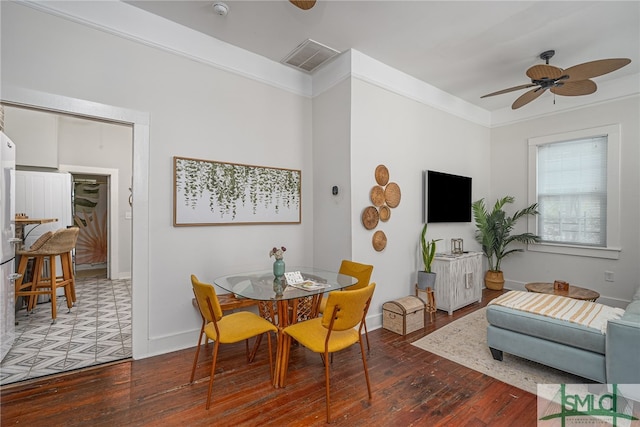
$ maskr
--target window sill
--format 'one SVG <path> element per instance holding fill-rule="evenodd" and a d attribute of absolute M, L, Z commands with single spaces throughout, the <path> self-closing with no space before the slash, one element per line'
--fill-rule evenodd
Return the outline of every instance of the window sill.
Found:
<path fill-rule="evenodd" d="M 610 247 L 604 248 L 586 247 L 562 244 L 544 243 L 539 243 L 535 244 L 528 244 L 527 247 L 528 251 L 568 255 L 596 258 L 612 259 L 617 260 L 621 251 L 621 248 L 616 248 Z"/>

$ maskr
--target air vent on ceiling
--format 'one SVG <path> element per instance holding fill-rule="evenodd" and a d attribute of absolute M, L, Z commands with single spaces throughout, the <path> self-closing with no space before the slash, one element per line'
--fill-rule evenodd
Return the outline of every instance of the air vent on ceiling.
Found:
<path fill-rule="evenodd" d="M 321 44 L 311 39 L 307 39 L 296 48 L 282 60 L 282 63 L 289 65 L 293 67 L 307 72 L 311 72 L 318 67 L 341 52 Z"/>

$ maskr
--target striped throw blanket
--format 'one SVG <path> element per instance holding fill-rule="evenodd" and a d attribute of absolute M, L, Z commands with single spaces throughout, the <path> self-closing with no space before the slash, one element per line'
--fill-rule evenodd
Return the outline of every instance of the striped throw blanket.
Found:
<path fill-rule="evenodd" d="M 561 296 L 519 291 L 510 291 L 489 302 L 489 305 L 498 305 L 574 323 L 598 330 L 604 335 L 606 331 L 608 320 L 620 319 L 624 312 L 622 308 L 616 308 L 593 302 L 583 301 Z"/>

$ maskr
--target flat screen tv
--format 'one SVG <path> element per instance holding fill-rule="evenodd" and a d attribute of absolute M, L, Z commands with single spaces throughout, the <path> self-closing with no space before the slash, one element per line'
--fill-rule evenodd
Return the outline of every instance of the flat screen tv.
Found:
<path fill-rule="evenodd" d="M 424 211 L 424 221 L 431 223 L 460 222 L 471 222 L 472 215 L 471 211 L 472 183 L 473 178 L 429 170 L 424 173 L 425 202 Z"/>

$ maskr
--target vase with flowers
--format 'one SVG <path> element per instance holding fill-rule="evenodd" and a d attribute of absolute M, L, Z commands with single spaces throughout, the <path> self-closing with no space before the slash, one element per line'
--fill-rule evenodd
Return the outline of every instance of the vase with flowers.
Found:
<path fill-rule="evenodd" d="M 275 260 L 273 266 L 273 273 L 275 277 L 274 282 L 274 289 L 277 295 L 281 295 L 284 287 L 283 284 L 283 278 L 285 271 L 285 264 L 283 260 L 283 256 L 285 251 L 286 251 L 286 247 L 282 246 L 280 248 L 274 247 L 270 250 L 269 255 L 275 257 Z"/>

